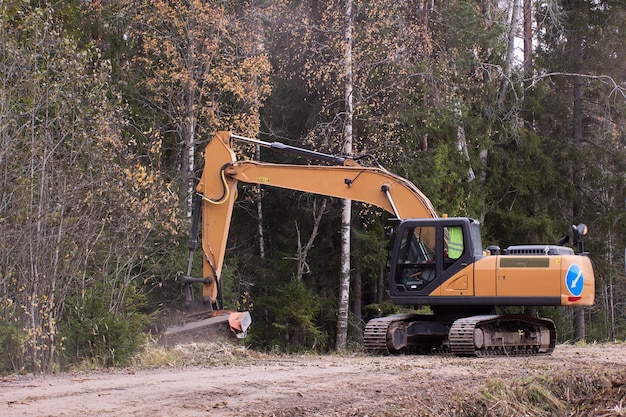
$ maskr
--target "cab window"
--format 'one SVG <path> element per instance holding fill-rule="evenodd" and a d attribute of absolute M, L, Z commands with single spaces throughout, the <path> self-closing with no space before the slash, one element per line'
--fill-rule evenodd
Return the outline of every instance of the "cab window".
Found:
<path fill-rule="evenodd" d="M 465 249 L 464 245 L 463 230 L 461 226 L 448 226 L 444 228 L 444 271 L 458 259 L 463 255 Z"/>
<path fill-rule="evenodd" d="M 436 227 L 417 227 L 413 229 L 407 229 L 402 239 L 396 272 L 396 282 L 402 285 L 406 290 L 413 291 L 422 289 L 436 278 L 436 259 L 435 255 Z"/>

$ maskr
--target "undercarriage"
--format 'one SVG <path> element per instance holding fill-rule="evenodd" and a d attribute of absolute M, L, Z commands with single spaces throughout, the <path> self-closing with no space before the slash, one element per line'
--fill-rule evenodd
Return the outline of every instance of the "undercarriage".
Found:
<path fill-rule="evenodd" d="M 413 314 L 400 314 L 371 320 L 366 326 L 364 334 L 365 351 L 376 354 L 419 353 L 450 352 L 458 356 L 521 356 L 549 354 L 554 350 L 556 339 L 556 329 L 552 320 L 524 315 L 477 315 L 459 318 L 452 321 L 439 321 L 435 315 Z"/>

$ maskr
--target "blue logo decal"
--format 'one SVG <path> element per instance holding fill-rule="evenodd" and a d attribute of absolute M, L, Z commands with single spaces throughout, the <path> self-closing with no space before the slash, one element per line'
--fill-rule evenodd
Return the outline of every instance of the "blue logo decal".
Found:
<path fill-rule="evenodd" d="M 583 291 L 584 277 L 581 269 L 577 264 L 572 264 L 568 269 L 565 277 L 565 281 L 567 288 L 573 297 L 580 297 Z"/>

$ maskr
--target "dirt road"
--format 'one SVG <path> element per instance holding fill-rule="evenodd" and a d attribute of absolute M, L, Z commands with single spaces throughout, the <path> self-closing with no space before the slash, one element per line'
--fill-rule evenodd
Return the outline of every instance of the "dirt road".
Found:
<path fill-rule="evenodd" d="M 579 381 L 588 379 L 592 389 L 611 393 L 603 401 L 593 405 L 594 413 L 578 404 L 575 409 L 600 416 L 626 415 L 626 399 L 620 377 L 626 374 L 626 344 L 580 346 L 560 345 L 553 355 L 534 358 L 460 358 L 448 356 L 403 356 L 381 357 L 363 355 L 341 356 L 271 356 L 247 351 L 220 353 L 200 349 L 185 359 L 187 364 L 146 369 L 131 369 L 46 375 L 8 376 L 0 379 L 0 416 L 331 416 L 400 416 L 421 415 L 444 416 L 470 415 L 469 410 L 481 410 L 473 405 L 463 409 L 463 404 L 483 404 L 484 399 L 494 395 L 494 387 L 501 386 L 506 390 L 514 390 L 510 384 L 527 384 L 535 378 L 561 378 Z M 567 400 L 585 402 L 574 398 L 567 387 Z M 603 377 L 607 372 L 615 377 Z"/>

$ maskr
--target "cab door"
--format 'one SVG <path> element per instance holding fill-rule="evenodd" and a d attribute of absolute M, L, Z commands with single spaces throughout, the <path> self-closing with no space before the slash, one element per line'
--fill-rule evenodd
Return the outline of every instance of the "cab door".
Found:
<path fill-rule="evenodd" d="M 463 296 L 474 295 L 473 257 L 469 238 L 462 224 L 456 224 L 452 223 L 443 225 L 442 235 L 443 239 L 443 252 L 442 285 L 431 295 L 448 296 Z"/>
<path fill-rule="evenodd" d="M 471 269 L 473 254 L 468 228 L 463 219 L 430 219 L 426 220 L 408 220 L 403 222 L 399 228 L 392 255 L 391 280 L 390 291 L 392 296 L 405 297 L 411 297 L 441 295 L 453 296 L 473 294 L 473 276 Z M 417 302 L 424 302 L 417 298 L 413 299 Z M 404 303 L 410 303 L 408 298 Z"/>

